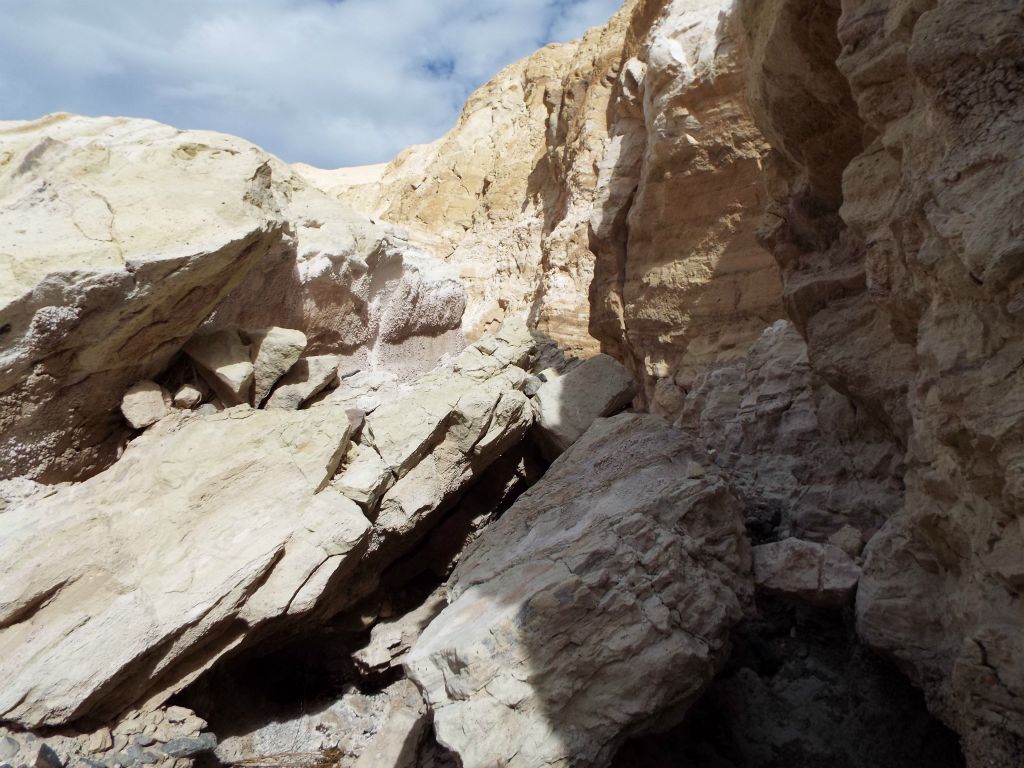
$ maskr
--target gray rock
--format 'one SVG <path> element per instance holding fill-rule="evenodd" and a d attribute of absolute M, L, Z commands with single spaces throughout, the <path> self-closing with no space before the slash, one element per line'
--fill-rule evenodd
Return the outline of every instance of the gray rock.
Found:
<path fill-rule="evenodd" d="M 54 750 L 48 744 L 42 744 L 39 748 L 34 764 L 35 768 L 63 768 L 63 762 Z"/>
<path fill-rule="evenodd" d="M 536 430 L 545 454 L 552 460 L 577 440 L 597 418 L 613 415 L 629 405 L 635 393 L 635 385 L 628 371 L 609 355 L 599 354 L 576 366 L 563 375 L 551 378 L 539 387 L 531 402 L 536 416 Z"/>
<path fill-rule="evenodd" d="M 150 734 L 137 734 L 134 739 L 135 744 L 139 747 L 149 747 L 158 741 Z"/>
<path fill-rule="evenodd" d="M 5 736 L 0 741 L 0 759 L 6 759 L 14 757 L 20 751 L 20 745 L 17 740 L 10 736 Z"/>
<path fill-rule="evenodd" d="M 211 733 L 205 733 L 196 738 L 183 738 L 173 739 L 163 746 L 162 750 L 167 756 L 175 758 L 183 758 L 192 757 L 215 749 L 217 744 L 215 736 Z"/>

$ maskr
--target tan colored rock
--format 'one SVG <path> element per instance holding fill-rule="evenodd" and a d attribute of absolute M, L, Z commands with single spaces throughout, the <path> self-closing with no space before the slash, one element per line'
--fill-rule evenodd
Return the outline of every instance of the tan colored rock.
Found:
<path fill-rule="evenodd" d="M 193 410 L 199 406 L 203 398 L 203 392 L 196 386 L 192 384 L 185 384 L 177 389 L 172 400 L 175 407 L 188 410 Z"/>
<path fill-rule="evenodd" d="M 363 748 L 354 764 L 354 768 L 416 768 L 419 743 L 429 724 L 429 714 L 421 695 L 410 681 L 405 680 L 394 686 L 403 693 L 402 697 L 394 696 L 381 728 Z"/>
<path fill-rule="evenodd" d="M 131 386 L 125 394 L 121 402 L 121 411 L 130 426 L 134 429 L 143 429 L 155 423 L 170 413 L 171 396 L 165 389 L 155 382 L 151 381 L 141 381 Z"/>
<path fill-rule="evenodd" d="M 753 571 L 756 586 L 768 591 L 798 598 L 821 605 L 841 605 L 852 600 L 860 574 L 860 569 L 846 552 L 830 544 L 821 544 L 788 537 L 782 541 L 753 546 Z"/>
<path fill-rule="evenodd" d="M 249 345 L 244 343 L 236 329 L 223 329 L 199 333 L 188 341 L 183 348 L 196 365 L 199 371 L 223 403 L 230 406 L 250 403 L 253 383 L 253 367 Z"/>
<path fill-rule="evenodd" d="M 278 409 L 295 410 L 300 408 L 317 394 L 337 381 L 339 358 L 335 355 L 323 355 L 303 358 L 297 361 L 284 377 L 283 376 L 266 403 L 266 409 Z"/>
<path fill-rule="evenodd" d="M 143 699 L 156 704 L 180 689 L 221 655 L 243 644 L 270 621 L 299 618 L 316 606 L 320 594 L 368 532 L 369 524 L 356 504 L 327 486 L 347 445 L 348 421 L 342 408 L 322 408 L 310 411 L 255 411 L 243 406 L 208 417 L 180 413 L 165 419 L 132 443 L 111 470 L 0 515 L 0 673 L 0 718 L 27 726 L 56 725 L 87 716 L 110 716 Z M 43 538 L 46 547 L 30 545 Z"/>
<path fill-rule="evenodd" d="M 624 367 L 609 356 L 601 354 L 588 359 L 563 375 L 552 377 L 538 388 L 531 402 L 536 418 L 536 428 L 545 449 L 552 459 L 556 457 L 579 438 L 597 418 L 612 415 L 626 407 L 633 398 L 636 390 L 632 377 Z"/>
<path fill-rule="evenodd" d="M 814 368 L 866 410 L 882 418 L 907 449 L 904 508 L 869 541 L 857 600 L 858 628 L 865 642 L 892 658 L 925 690 L 930 708 L 960 733 L 968 766 L 1015 765 L 1024 753 L 1024 586 L 1014 574 L 1024 557 L 1020 522 L 1024 508 L 1024 447 L 1019 438 L 1024 425 L 1024 278 L 1019 212 L 1024 208 L 1022 130 L 1024 108 L 1018 63 L 1024 55 L 1024 33 L 1019 4 L 1008 0 L 967 7 L 948 0 L 917 6 L 891 0 L 816 3 L 803 0 L 740 3 L 752 58 L 751 95 L 759 125 L 775 149 L 768 178 L 773 200 L 762 237 L 782 267 L 787 311 L 807 339 Z"/>
<path fill-rule="evenodd" d="M 461 764 L 471 766 L 605 765 L 625 735 L 639 731 L 667 709 L 679 716 L 700 694 L 726 656 L 729 632 L 750 596 L 749 555 L 737 504 L 716 472 L 694 480 L 678 472 L 678 465 L 701 455 L 685 437 L 655 416 L 625 414 L 598 422 L 555 463 L 545 477 L 472 544 L 449 581 L 450 604 L 425 630 L 404 662 L 408 673 L 426 695 L 439 741 L 457 753 Z"/>
<path fill-rule="evenodd" d="M 276 327 L 244 332 L 250 346 L 254 373 L 253 396 L 253 407 L 260 407 L 276 382 L 291 369 L 301 356 L 307 345 L 306 336 L 301 331 Z"/>
<path fill-rule="evenodd" d="M 468 291 L 466 330 L 473 338 L 509 315 L 528 314 L 534 328 L 582 357 L 605 351 L 624 361 L 641 385 L 641 400 L 657 412 L 677 415 L 685 389 L 705 364 L 735 359 L 782 310 L 777 268 L 753 237 L 763 209 L 762 158 L 769 149 L 746 109 L 742 37 L 728 3 L 717 0 L 630 0 L 605 26 L 588 31 L 578 42 L 549 46 L 507 68 L 471 96 L 455 128 L 439 141 L 405 150 L 386 167 L 324 173 L 300 170 L 316 185 L 368 213 L 407 228 L 410 238 L 436 250 L 457 270 Z"/>

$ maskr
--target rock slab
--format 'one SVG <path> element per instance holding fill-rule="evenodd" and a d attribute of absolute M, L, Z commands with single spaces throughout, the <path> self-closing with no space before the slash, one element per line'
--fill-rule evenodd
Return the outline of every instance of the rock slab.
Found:
<path fill-rule="evenodd" d="M 431 704 L 438 741 L 456 752 L 465 767 L 585 766 L 606 764 L 622 737 L 646 726 L 667 709 L 680 714 L 708 684 L 727 654 L 729 629 L 739 618 L 750 594 L 749 555 L 738 506 L 721 477 L 710 471 L 701 474 L 683 471 L 698 455 L 684 437 L 655 416 L 625 414 L 598 422 L 552 466 L 548 473 L 472 545 L 449 581 L 450 605 L 429 625 L 411 650 L 404 666 Z"/>

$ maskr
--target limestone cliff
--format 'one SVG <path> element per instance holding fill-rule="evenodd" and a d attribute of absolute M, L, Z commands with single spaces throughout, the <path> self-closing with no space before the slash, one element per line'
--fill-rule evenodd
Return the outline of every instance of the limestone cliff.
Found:
<path fill-rule="evenodd" d="M 760 159 L 768 147 L 748 115 L 743 98 L 744 49 L 734 20 L 720 1 L 629 0 L 605 27 L 593 29 L 577 42 L 548 47 L 503 71 L 471 97 L 456 127 L 436 143 L 408 149 L 387 166 L 347 184 L 350 172 L 310 175 L 324 187 L 361 210 L 408 228 L 410 238 L 432 245 L 458 272 L 468 288 L 467 332 L 477 334 L 507 314 L 528 313 L 532 326 L 582 356 L 603 350 L 623 360 L 645 385 L 637 402 L 659 412 L 676 413 L 695 374 L 708 362 L 738 358 L 769 322 L 781 316 L 780 289 L 774 265 L 753 238 L 764 204 Z"/>

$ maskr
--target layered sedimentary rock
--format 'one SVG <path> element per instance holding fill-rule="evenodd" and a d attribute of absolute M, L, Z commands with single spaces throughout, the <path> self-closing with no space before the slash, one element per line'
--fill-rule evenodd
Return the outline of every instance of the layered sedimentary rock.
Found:
<path fill-rule="evenodd" d="M 54 115 L 37 121 L 0 123 L 0 461 L 0 478 L 27 474 L 50 482 L 84 477 L 110 464 L 126 434 L 117 406 L 128 387 L 163 370 L 200 325 L 263 328 L 274 324 L 306 332 L 312 353 L 353 353 L 362 365 L 401 357 L 413 371 L 429 369 L 440 352 L 457 347 L 464 291 L 437 262 L 311 187 L 276 159 L 241 139 L 207 132 L 183 132 L 151 121 Z"/>
<path fill-rule="evenodd" d="M 643 385 L 640 400 L 665 413 L 676 413 L 695 373 L 707 362 L 739 356 L 765 325 L 782 314 L 776 267 L 753 238 L 764 204 L 760 160 L 767 147 L 747 113 L 743 96 L 744 51 L 728 4 L 719 0 L 642 2 L 631 0 L 604 27 L 591 30 L 580 41 L 546 48 L 505 70 L 471 97 L 455 129 L 434 144 L 407 149 L 391 163 L 368 174 L 305 172 L 314 182 L 358 208 L 407 227 L 410 238 L 432 245 L 458 272 L 468 290 L 467 332 L 475 335 L 507 314 L 528 313 L 532 326 L 577 354 L 589 355 L 602 349 L 624 361 Z"/>
<path fill-rule="evenodd" d="M 86 716 L 111 717 L 138 703 L 160 704 L 225 654 L 311 617 L 329 615 L 370 590 L 381 570 L 402 554 L 469 481 L 524 436 L 533 419 L 527 398 L 515 388 L 527 375 L 514 364 L 527 362 L 534 342 L 523 325 L 510 324 L 496 336 L 483 339 L 443 369 L 420 379 L 409 395 L 377 410 L 362 427 L 361 445 L 378 453 L 395 480 L 377 503 L 345 497 L 343 479 L 351 426 L 345 407 L 335 404 L 301 410 L 255 410 L 243 405 L 212 415 L 180 413 L 164 419 L 133 442 L 113 467 L 80 484 L 70 484 L 52 493 L 30 490 L 0 515 L 0 672 L 6 681 L 0 696 L 0 719 L 29 727 L 64 724 Z M 47 546 L 31 546 L 42 537 Z"/>
<path fill-rule="evenodd" d="M 431 705 L 438 739 L 457 753 L 463 766 L 605 765 L 620 740 L 668 711 L 678 714 L 696 699 L 724 659 L 729 628 L 738 621 L 750 592 L 749 557 L 738 504 L 716 472 L 699 464 L 701 455 L 685 437 L 657 417 L 627 414 L 599 421 L 556 461 L 544 478 L 471 545 L 448 584 L 451 604 L 426 628 L 404 663 Z"/>
<path fill-rule="evenodd" d="M 1021 187 L 1024 92 L 1020 64 L 1024 50 L 1024 21 L 1015 2 L 906 4 L 879 0 L 821 3 L 781 0 L 741 3 L 754 63 L 751 92 L 759 124 L 774 148 L 772 192 L 776 200 L 763 236 L 782 267 L 787 310 L 808 340 L 811 363 L 827 380 L 889 423 L 906 448 L 906 505 L 869 544 L 858 597 L 858 625 L 864 640 L 895 658 L 926 691 L 932 708 L 961 733 L 971 765 L 1014 765 L 1024 756 L 1024 626 L 1022 444 L 1024 260 L 1019 222 L 1024 199 Z"/>

